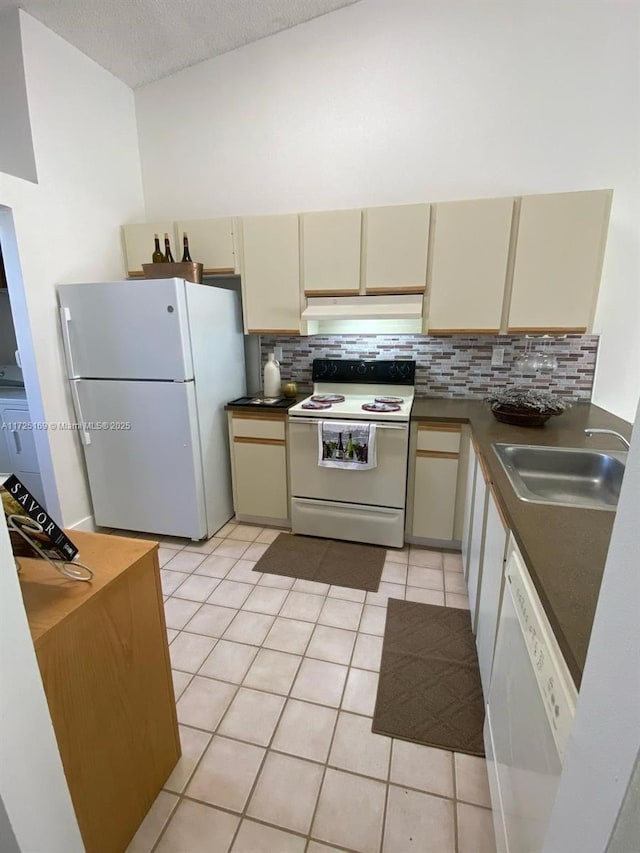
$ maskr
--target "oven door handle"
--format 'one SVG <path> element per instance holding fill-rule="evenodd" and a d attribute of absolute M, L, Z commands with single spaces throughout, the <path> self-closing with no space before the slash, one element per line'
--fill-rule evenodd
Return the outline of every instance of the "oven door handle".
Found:
<path fill-rule="evenodd" d="M 375 423 L 377 429 L 406 430 L 408 429 L 408 423 L 398 424 L 391 424 L 364 420 L 362 423 Z M 289 425 L 298 423 L 303 424 L 317 424 L 323 420 L 320 418 L 316 418 L 292 416 L 289 419 Z M 349 423 L 356 423 L 354 420 Z"/>

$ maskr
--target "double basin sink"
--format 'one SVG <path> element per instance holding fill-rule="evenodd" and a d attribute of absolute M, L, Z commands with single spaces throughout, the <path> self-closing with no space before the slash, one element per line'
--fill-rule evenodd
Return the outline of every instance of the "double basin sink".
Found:
<path fill-rule="evenodd" d="M 518 498 L 529 502 L 591 509 L 616 510 L 627 456 L 626 451 L 616 452 L 582 448 L 572 448 L 496 443 L 492 446 Z"/>

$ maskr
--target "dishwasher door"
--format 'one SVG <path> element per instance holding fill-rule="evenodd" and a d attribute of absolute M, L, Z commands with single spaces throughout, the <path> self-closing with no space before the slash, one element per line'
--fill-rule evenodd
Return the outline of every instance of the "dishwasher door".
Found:
<path fill-rule="evenodd" d="M 485 723 L 485 742 L 497 848 L 498 853 L 541 853 L 562 769 L 562 757 L 573 719 L 576 695 L 574 687 L 520 555 L 515 550 L 511 553 L 507 567 Z"/>

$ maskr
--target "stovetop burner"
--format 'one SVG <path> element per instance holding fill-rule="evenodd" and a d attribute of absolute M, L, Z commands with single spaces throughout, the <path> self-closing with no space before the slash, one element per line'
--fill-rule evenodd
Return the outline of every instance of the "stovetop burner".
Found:
<path fill-rule="evenodd" d="M 309 410 L 324 410 L 328 409 L 332 407 L 332 402 L 324 402 L 317 400 L 312 397 L 312 398 L 305 402 L 301 403 L 301 408 Z"/>
<path fill-rule="evenodd" d="M 366 403 L 361 406 L 362 410 L 372 412 L 385 413 L 397 411 L 400 411 L 401 405 L 394 403 L 376 402 L 370 403 Z"/>
<path fill-rule="evenodd" d="M 340 394 L 328 393 L 330 394 L 320 394 L 311 396 L 311 401 L 319 403 L 330 403 L 328 404 L 336 403 L 345 402 L 345 396 Z"/>

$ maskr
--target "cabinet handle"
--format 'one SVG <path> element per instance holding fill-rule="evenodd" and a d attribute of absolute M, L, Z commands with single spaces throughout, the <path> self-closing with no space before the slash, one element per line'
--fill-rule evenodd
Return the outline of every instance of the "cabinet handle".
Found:
<path fill-rule="evenodd" d="M 22 453 L 21 443 L 18 430 L 12 430 L 16 452 L 18 454 Z"/>

